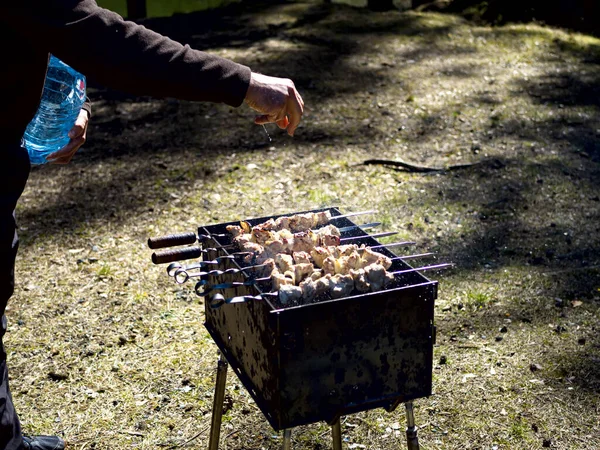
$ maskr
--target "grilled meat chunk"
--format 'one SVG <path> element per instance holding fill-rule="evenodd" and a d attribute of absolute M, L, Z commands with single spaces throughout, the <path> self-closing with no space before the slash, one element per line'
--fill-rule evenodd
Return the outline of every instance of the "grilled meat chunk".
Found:
<path fill-rule="evenodd" d="M 243 229 L 240 226 L 236 225 L 228 225 L 227 227 L 226 225 L 226 229 L 232 236 L 234 238 L 244 233 Z"/>
<path fill-rule="evenodd" d="M 301 287 L 292 285 L 283 285 L 279 290 L 279 298 L 280 302 L 284 305 L 300 300 L 302 297 L 302 291 Z"/>
<path fill-rule="evenodd" d="M 275 261 L 277 266 L 280 271 L 284 272 L 290 270 L 292 270 L 294 263 L 292 256 L 285 254 L 280 253 L 275 256 Z"/>
<path fill-rule="evenodd" d="M 273 289 L 276 291 L 281 291 L 282 286 L 289 285 L 294 285 L 293 279 L 285 275 L 287 274 L 282 273 L 276 269 L 271 273 L 271 278 Z M 285 272 L 288 274 L 291 272 Z"/>
<path fill-rule="evenodd" d="M 299 251 L 301 252 L 293 252 L 293 257 L 294 261 L 296 264 L 305 263 L 312 263 L 310 254 L 309 253 L 304 251 Z"/>
<path fill-rule="evenodd" d="M 312 263 L 303 263 L 299 264 L 296 264 L 293 266 L 294 270 L 294 276 L 297 285 L 306 278 L 310 276 L 314 270 L 314 267 Z"/>
<path fill-rule="evenodd" d="M 354 289 L 354 280 L 350 274 L 346 275 L 338 274 L 331 277 L 330 288 L 330 293 L 333 298 L 340 298 L 345 297 L 350 295 Z"/>

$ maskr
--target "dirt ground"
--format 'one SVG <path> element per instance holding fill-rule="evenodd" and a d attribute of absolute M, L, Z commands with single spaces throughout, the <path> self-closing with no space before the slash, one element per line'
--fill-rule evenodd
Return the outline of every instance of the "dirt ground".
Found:
<path fill-rule="evenodd" d="M 454 270 L 429 275 L 440 282 L 435 314 L 439 338 L 434 350 L 433 396 L 415 401 L 416 420 L 423 449 L 600 449 L 600 116 L 600 39 L 536 25 L 476 26 L 457 16 L 414 12 L 370 13 L 344 6 L 310 2 L 273 6 L 247 2 L 222 11 L 148 20 L 145 25 L 196 47 L 229 57 L 267 74 L 293 77 L 307 104 L 305 117 L 293 140 L 272 126 L 255 127 L 250 109 L 133 97 L 98 87 L 91 91 L 95 106 L 87 144 L 68 167 L 36 167 L 17 211 L 22 241 L 18 263 L 16 293 L 9 304 L 7 346 L 14 398 L 26 432 L 63 435 L 71 449 L 112 449 L 207 448 L 217 349 L 203 326 L 203 304 L 190 285 L 173 284 L 162 267 L 152 266 L 146 238 L 171 232 L 195 231 L 195 226 L 335 205 L 345 211 L 378 210 L 364 219 L 382 221 L 381 230 L 399 231 L 397 238 L 417 241 L 417 246 L 398 253 L 436 251 L 437 261 L 456 263 Z M 221 442 L 221 449 L 278 449 L 282 444 L 239 381 L 230 373 Z M 405 446 L 403 410 L 390 413 L 377 409 L 343 418 L 344 448 L 386 450 Z M 331 447 L 330 428 L 324 423 L 294 429 L 293 449 L 323 449 Z M 362 164 L 373 157 L 433 167 L 474 164 L 461 169 L 416 174 L 391 166 Z"/>

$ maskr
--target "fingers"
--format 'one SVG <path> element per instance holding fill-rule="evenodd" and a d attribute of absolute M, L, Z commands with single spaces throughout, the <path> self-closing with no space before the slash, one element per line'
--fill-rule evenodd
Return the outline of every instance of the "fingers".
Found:
<path fill-rule="evenodd" d="M 263 125 L 268 123 L 272 123 L 273 121 L 269 115 L 258 115 L 257 117 L 256 115 L 254 122 L 258 125 Z"/>
<path fill-rule="evenodd" d="M 292 136 L 294 135 L 295 131 L 299 124 L 304 110 L 304 103 L 300 95 L 295 87 L 290 87 L 288 91 L 289 95 L 289 98 L 286 104 L 287 108 L 287 116 L 289 119 L 288 123 L 286 127 L 289 135 Z"/>
<path fill-rule="evenodd" d="M 68 134 L 69 138 L 74 139 L 79 137 L 83 135 L 87 127 L 88 121 L 89 120 L 87 111 L 81 110 L 76 121 L 74 125 Z"/>
<path fill-rule="evenodd" d="M 48 155 L 46 158 L 51 164 L 65 164 L 69 163 L 75 154 L 86 141 L 87 129 L 89 118 L 87 111 L 81 110 L 75 123 L 71 130 L 69 131 L 68 135 L 70 139 L 69 143 L 61 149 Z"/>
<path fill-rule="evenodd" d="M 276 123 L 280 129 L 288 129 L 290 122 L 287 116 L 283 117 L 285 118 L 276 121 Z M 289 131 L 288 132 L 289 134 Z"/>
<path fill-rule="evenodd" d="M 255 124 L 262 125 L 268 123 L 276 123 L 280 129 L 286 130 L 290 136 L 293 136 L 295 131 L 299 124 L 304 110 L 304 103 L 300 95 L 294 87 L 289 87 L 289 95 L 283 108 L 277 115 L 270 115 L 266 114 L 255 116 Z"/>
<path fill-rule="evenodd" d="M 70 162 L 72 158 L 78 150 L 85 142 L 85 136 L 81 136 L 75 139 L 71 139 L 69 143 L 61 149 L 47 156 L 48 161 L 53 164 L 66 164 Z"/>
<path fill-rule="evenodd" d="M 260 113 L 255 119 L 255 123 L 261 125 L 268 123 L 276 123 L 280 129 L 286 129 L 289 135 L 293 136 L 301 120 L 304 110 L 304 102 L 297 90 L 293 82 L 289 79 L 270 77 L 253 72 L 248 90 L 244 101 L 253 109 Z"/>

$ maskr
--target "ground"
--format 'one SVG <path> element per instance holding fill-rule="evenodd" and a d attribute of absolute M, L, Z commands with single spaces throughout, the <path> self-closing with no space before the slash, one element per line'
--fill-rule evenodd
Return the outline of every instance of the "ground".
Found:
<path fill-rule="evenodd" d="M 452 271 L 428 274 L 440 282 L 435 314 L 439 338 L 434 350 L 433 396 L 415 401 L 416 419 L 423 449 L 600 449 L 600 192 L 600 41 L 592 37 L 537 25 L 476 26 L 457 16 L 422 12 L 371 13 L 345 6 L 306 2 L 269 7 L 246 1 L 221 13 L 201 13 L 149 20 L 144 24 L 192 45 L 234 59 L 267 74 L 293 77 L 308 106 L 302 124 L 293 140 L 272 125 L 265 130 L 252 124 L 253 113 L 246 108 L 131 97 L 97 87 L 91 92 L 95 105 L 88 143 L 70 165 L 35 167 L 17 211 L 22 241 L 16 272 L 17 288 L 8 308 L 9 330 L 6 340 L 14 399 L 27 433 L 60 433 L 72 449 L 108 449 L 207 448 L 217 352 L 203 325 L 203 304 L 190 285 L 175 285 L 162 267 L 151 265 L 147 237 L 192 230 L 201 225 L 334 205 L 345 211 L 378 210 L 364 219 L 382 221 L 381 230 L 398 230 L 399 238 L 418 242 L 410 251 L 435 251 L 438 261 L 456 263 Z M 278 449 L 282 443 L 239 382 L 230 373 L 221 445 L 225 449 Z M 403 449 L 405 420 L 402 409 L 389 414 L 380 409 L 343 418 L 344 448 Z M 316 424 L 294 430 L 293 449 L 330 449 L 329 426 Z M 435 167 L 478 163 L 465 169 L 413 174 L 391 166 L 362 164 L 373 157 Z"/>

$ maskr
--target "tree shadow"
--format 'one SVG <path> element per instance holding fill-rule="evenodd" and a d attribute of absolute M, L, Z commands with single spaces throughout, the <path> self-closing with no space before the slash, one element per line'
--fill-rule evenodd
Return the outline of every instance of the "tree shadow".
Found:
<path fill-rule="evenodd" d="M 493 156 L 488 163 L 458 172 L 447 172 L 441 186 L 435 177 L 428 178 L 428 193 L 414 196 L 413 202 L 428 201 L 427 196 L 442 192 L 437 204 L 455 210 L 457 214 L 472 221 L 471 229 L 437 238 L 433 226 L 423 231 L 423 245 L 446 256 L 466 273 L 520 267 L 550 274 L 551 280 L 538 289 L 552 303 L 555 297 L 595 299 L 594 291 L 600 284 L 597 270 L 589 268 L 600 264 L 600 203 L 597 192 L 600 179 L 600 163 L 598 47 L 586 48 L 566 40 L 554 41 L 554 53 L 566 52 L 586 67 L 549 71 L 511 83 L 512 96 L 554 108 L 554 117 L 488 118 L 471 136 L 485 146 L 501 148 L 505 140 L 515 146 L 515 156 Z M 307 124 L 295 138 L 294 145 L 388 142 L 389 129 L 370 126 L 349 110 L 374 108 L 371 102 L 392 83 L 419 83 L 408 78 L 406 68 L 415 62 L 430 63 L 446 55 L 477 55 L 476 45 L 453 43 L 448 34 L 463 21 L 431 25 L 422 14 L 372 15 L 346 7 L 315 4 L 301 10 L 290 4 L 287 18 L 268 16 L 273 4 L 244 2 L 219 12 L 197 13 L 144 21 L 146 26 L 202 49 L 254 50 L 239 61 L 267 73 L 293 77 L 315 115 L 342 114 L 347 122 Z M 90 141 L 80 159 L 81 169 L 73 169 L 74 178 L 86 165 L 99 166 L 108 158 L 119 158 L 123 163 L 110 168 L 103 178 L 76 180 L 55 201 L 21 211 L 22 221 L 44 223 L 44 227 L 24 234 L 23 246 L 31 246 L 48 234 L 64 233 L 89 222 L 117 223 L 134 213 L 141 221 L 152 216 L 151 204 L 163 205 L 173 201 L 170 191 L 152 188 L 167 178 L 173 190 L 190 188 L 192 178 L 219 183 L 214 157 L 225 152 L 263 152 L 269 145 L 263 133 L 250 124 L 252 119 L 223 106 L 133 97 L 98 87 L 93 94 L 97 105 L 90 131 Z M 405 126 L 411 131 L 402 137 L 414 154 L 429 147 L 435 139 L 443 141 L 449 132 L 468 133 L 470 126 L 461 124 L 456 114 L 461 105 L 447 103 L 424 112 L 408 100 L 406 119 L 392 121 L 394 127 Z M 503 309 L 507 313 L 539 326 L 547 315 L 544 303 L 525 304 L 517 297 Z M 435 76 L 461 81 L 478 80 L 485 74 L 482 65 L 458 62 L 446 64 Z M 598 368 L 578 356 L 564 358 L 564 369 L 589 374 L 581 384 L 595 390 L 599 380 Z M 387 64 L 373 67 L 372 56 L 398 35 L 416 37 L 412 46 L 394 48 Z M 464 101 L 489 110 L 503 103 L 492 87 L 466 93 Z M 495 29 L 491 31 L 474 30 L 474 36 L 510 34 L 516 39 L 533 38 L 543 31 Z M 493 308 L 480 316 L 477 325 L 486 330 L 497 329 L 504 319 Z M 332 111 L 331 100 L 352 102 L 358 93 L 367 103 Z M 177 155 L 202 164 L 178 168 L 166 155 Z M 215 132 L 226 123 L 236 134 Z M 281 49 L 268 46 L 272 40 L 288 44 Z M 570 107 L 584 108 L 586 114 L 571 114 Z M 550 50 L 543 60 L 556 62 Z M 543 206 L 556 201 L 556 208 Z M 569 197 L 582 194 L 585 198 Z"/>
<path fill-rule="evenodd" d="M 503 25 L 511 23 L 520 23 L 539 22 L 576 31 L 598 35 L 600 31 L 598 27 L 598 20 L 600 16 L 600 8 L 596 2 L 584 0 L 571 1 L 547 2 L 540 0 L 527 0 L 523 1 L 511 0 L 490 0 L 486 1 L 476 0 L 456 0 L 443 2 L 423 0 L 416 0 L 414 6 L 418 6 L 421 10 L 436 11 L 454 14 L 460 14 L 476 23 Z"/>

